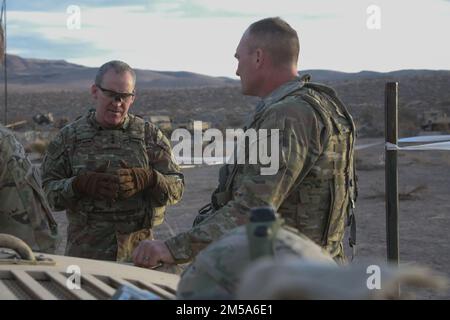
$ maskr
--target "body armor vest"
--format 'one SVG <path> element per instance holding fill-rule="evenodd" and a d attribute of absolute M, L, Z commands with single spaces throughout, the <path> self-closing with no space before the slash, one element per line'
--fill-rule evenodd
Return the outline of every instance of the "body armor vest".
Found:
<path fill-rule="evenodd" d="M 299 97 L 310 104 L 319 116 L 327 131 L 328 140 L 323 144 L 323 151 L 310 171 L 304 178 L 297 183 L 279 209 L 280 214 L 286 219 L 288 225 L 295 227 L 311 239 L 322 246 L 334 256 L 336 245 L 342 241 L 344 234 L 346 221 L 353 226 L 354 220 L 352 209 L 356 200 L 356 177 L 354 163 L 355 126 L 352 118 L 343 104 L 337 97 L 333 89 L 325 86 L 313 83 L 306 83 L 302 89 L 292 94 Z M 351 234 L 350 244 L 354 245 L 354 235 Z"/>
<path fill-rule="evenodd" d="M 333 89 L 319 84 L 306 82 L 302 88 L 288 95 L 306 101 L 314 110 L 325 127 L 327 140 L 323 142 L 323 150 L 311 170 L 299 178 L 277 211 L 284 219 L 287 225 L 295 228 L 323 247 L 333 256 L 339 254 L 339 247 L 344 235 L 346 222 L 353 227 L 350 238 L 350 247 L 355 244 L 355 236 L 353 209 L 357 194 L 353 148 L 355 141 L 355 126 L 352 118 L 343 104 L 338 98 Z M 236 174 L 241 170 L 241 166 L 226 165 L 221 168 L 219 180 L 219 186 L 213 195 L 211 204 L 212 210 L 217 210 L 231 200 L 235 187 L 241 184 L 236 178 Z M 253 123 L 252 128 L 258 129 L 265 116 L 261 116 Z M 210 207 L 203 207 L 202 211 L 207 212 Z M 199 219 L 194 223 L 199 223 L 203 218 L 199 215 Z"/>
<path fill-rule="evenodd" d="M 81 118 L 74 128 L 72 150 L 70 150 L 73 175 L 77 175 L 85 171 L 94 171 L 99 167 L 109 162 L 110 164 L 106 172 L 113 172 L 121 168 L 120 164 L 120 160 L 124 160 L 130 167 L 140 167 L 148 169 L 149 165 L 145 144 L 145 124 L 144 120 L 133 115 L 129 115 L 129 123 L 126 129 L 117 129 L 111 130 L 94 127 L 93 120 L 89 115 Z M 115 220 L 124 218 L 128 220 L 141 219 L 150 208 L 148 201 L 144 197 L 143 190 L 130 198 L 123 200 L 120 199 L 113 203 L 105 200 L 96 200 L 91 198 L 83 197 L 78 201 L 76 210 L 93 215 L 98 215 L 104 220 Z"/>

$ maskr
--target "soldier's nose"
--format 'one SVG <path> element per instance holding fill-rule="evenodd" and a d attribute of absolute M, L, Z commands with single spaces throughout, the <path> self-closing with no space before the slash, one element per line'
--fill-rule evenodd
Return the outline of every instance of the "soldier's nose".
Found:
<path fill-rule="evenodd" d="M 111 103 L 115 106 L 120 107 L 122 104 L 122 100 L 115 100 Z"/>

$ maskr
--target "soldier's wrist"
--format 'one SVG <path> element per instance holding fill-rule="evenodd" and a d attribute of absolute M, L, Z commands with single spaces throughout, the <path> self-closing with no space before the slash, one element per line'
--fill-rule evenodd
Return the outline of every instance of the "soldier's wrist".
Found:
<path fill-rule="evenodd" d="M 180 264 L 188 262 L 193 259 L 193 254 L 190 246 L 188 237 L 185 233 L 181 233 L 174 237 L 168 239 L 164 242 L 171 254 L 176 264 Z"/>
<path fill-rule="evenodd" d="M 149 173 L 149 182 L 147 187 L 151 190 L 152 190 L 156 189 L 159 183 L 159 173 L 155 170 L 152 168 L 150 168 L 148 169 Z"/>

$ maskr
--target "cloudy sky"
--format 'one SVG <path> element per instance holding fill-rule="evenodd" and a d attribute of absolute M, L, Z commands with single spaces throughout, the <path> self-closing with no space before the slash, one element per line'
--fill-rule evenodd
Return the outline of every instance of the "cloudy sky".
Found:
<path fill-rule="evenodd" d="M 171 71 L 182 70 L 217 76 L 234 77 L 236 63 L 233 57 L 238 42 L 243 32 L 250 23 L 269 16 L 281 16 L 298 31 L 301 43 L 299 69 L 329 69 L 350 72 L 365 70 L 388 71 L 403 69 L 450 69 L 450 0 L 228 0 L 129 0 L 125 1 L 105 0 L 7 0 L 8 42 L 8 52 L 29 58 L 62 59 L 72 62 L 95 67 L 110 59 L 122 59 L 137 68 Z"/>

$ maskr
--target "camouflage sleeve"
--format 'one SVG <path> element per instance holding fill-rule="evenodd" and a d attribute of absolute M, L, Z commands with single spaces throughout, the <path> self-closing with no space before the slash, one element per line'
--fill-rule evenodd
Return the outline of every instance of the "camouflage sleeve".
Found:
<path fill-rule="evenodd" d="M 273 175 L 261 175 L 260 170 L 263 167 L 259 164 L 254 165 L 244 164 L 235 176 L 233 190 L 232 200 L 205 220 L 188 231 L 169 239 L 165 242 L 177 262 L 182 263 L 189 261 L 201 250 L 230 230 L 248 222 L 248 213 L 251 207 L 266 206 L 271 206 L 278 209 L 295 183 L 300 181 L 310 170 L 321 151 L 322 146 L 320 140 L 323 126 L 311 108 L 307 106 L 302 107 L 297 104 L 294 108 L 281 108 L 265 117 L 260 129 L 279 129 L 279 170 Z"/>
<path fill-rule="evenodd" d="M 50 205 L 55 210 L 64 210 L 71 206 L 77 198 L 72 188 L 72 182 L 74 178 L 72 172 L 69 159 L 65 150 L 65 142 L 63 133 L 59 133 L 57 137 L 50 143 L 44 158 L 42 165 L 42 170 L 43 188 L 44 190 Z"/>
<path fill-rule="evenodd" d="M 2 135 L 0 131 L 0 233 L 6 233 L 14 235 L 20 238 L 36 251 L 53 253 L 58 244 L 57 225 L 53 217 L 41 187 L 40 176 L 37 169 L 30 161 L 26 155 L 22 145 L 11 135 Z"/>
<path fill-rule="evenodd" d="M 154 170 L 156 177 L 156 183 L 154 187 L 149 190 L 151 196 L 158 204 L 162 206 L 175 204 L 181 200 L 184 189 L 184 177 L 173 155 L 170 143 L 169 141 L 159 129 L 153 128 L 152 133 L 155 136 L 147 140 L 147 152 L 150 164 Z"/>

